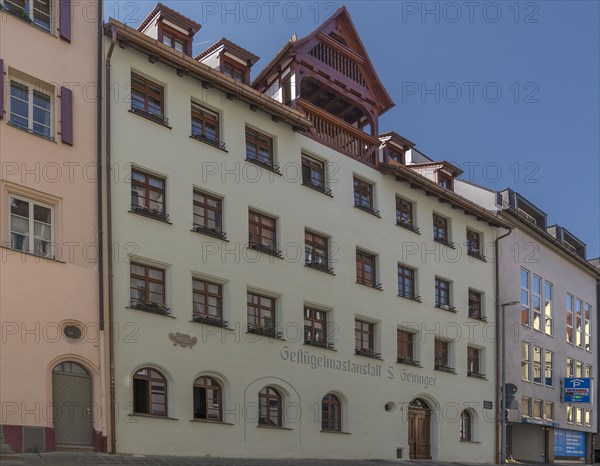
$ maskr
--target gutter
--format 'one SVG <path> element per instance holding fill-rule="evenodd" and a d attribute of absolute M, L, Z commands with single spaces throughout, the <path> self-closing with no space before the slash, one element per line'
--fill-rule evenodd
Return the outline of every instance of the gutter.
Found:
<path fill-rule="evenodd" d="M 499 291 L 500 287 L 499 266 L 500 251 L 499 244 L 500 240 L 509 236 L 513 232 L 513 227 L 508 227 L 508 231 L 504 234 L 496 238 L 494 242 L 495 252 L 495 294 L 496 320 L 496 340 L 497 344 L 496 349 L 496 381 L 501 380 L 501 365 L 505 363 L 501 361 L 500 352 L 498 349 L 498 342 L 502 341 L 501 336 L 505 329 L 499 326 L 501 315 L 500 298 Z M 496 384 L 496 412 L 500 415 L 496 418 L 501 422 L 496 422 L 496 464 L 500 463 L 501 453 L 501 448 L 506 448 L 506 445 L 501 445 L 499 429 L 505 414 L 502 412 L 503 406 L 501 406 L 502 388 L 498 382 Z"/>
<path fill-rule="evenodd" d="M 110 85 L 111 81 L 110 76 L 111 59 L 117 40 L 117 32 L 115 28 L 111 26 L 111 43 L 107 55 L 105 65 L 105 96 L 106 108 L 105 112 L 106 162 L 106 197 L 107 219 L 107 234 L 108 260 L 107 264 L 108 272 L 108 306 L 109 334 L 109 387 L 110 393 L 109 397 L 110 407 L 110 453 L 116 453 L 116 425 L 115 402 L 115 375 L 114 352 L 114 339 L 113 334 L 114 330 L 113 301 L 113 272 L 112 229 L 111 188 L 111 129 L 110 120 L 111 100 Z"/>

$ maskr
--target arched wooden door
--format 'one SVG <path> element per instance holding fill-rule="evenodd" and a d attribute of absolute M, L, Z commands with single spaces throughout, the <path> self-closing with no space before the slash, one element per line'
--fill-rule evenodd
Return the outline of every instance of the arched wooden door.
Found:
<path fill-rule="evenodd" d="M 83 367 L 73 362 L 63 362 L 55 367 L 52 374 L 53 416 L 55 435 L 56 446 L 92 446 L 92 398 L 91 377 Z"/>
<path fill-rule="evenodd" d="M 408 410 L 408 432 L 409 454 L 410 459 L 431 459 L 431 434 L 430 430 L 431 426 L 431 410 L 426 402 L 420 398 L 416 398 L 410 402 Z"/>

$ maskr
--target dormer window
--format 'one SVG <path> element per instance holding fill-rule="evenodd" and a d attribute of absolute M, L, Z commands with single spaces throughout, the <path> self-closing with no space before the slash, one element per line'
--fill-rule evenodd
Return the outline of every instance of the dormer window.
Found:
<path fill-rule="evenodd" d="M 165 34 L 163 34 L 163 40 L 162 38 L 163 44 L 164 44 L 174 49 L 179 52 L 183 53 L 185 50 L 185 46 L 183 42 L 177 39 L 172 36 Z"/>
<path fill-rule="evenodd" d="M 437 181 L 438 185 L 445 189 L 451 190 L 452 192 L 453 188 L 453 180 L 452 176 L 449 175 L 442 172 L 437 172 Z"/>
<path fill-rule="evenodd" d="M 245 82 L 245 72 L 234 66 L 230 63 L 225 63 L 223 66 L 223 73 L 227 76 L 232 78 L 240 82 Z"/>

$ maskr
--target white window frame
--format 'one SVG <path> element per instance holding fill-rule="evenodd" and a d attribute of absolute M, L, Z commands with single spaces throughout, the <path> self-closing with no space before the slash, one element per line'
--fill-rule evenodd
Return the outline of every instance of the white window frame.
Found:
<path fill-rule="evenodd" d="M 53 95 L 49 92 L 27 81 L 10 76 L 9 78 L 8 95 L 8 120 L 11 125 L 18 128 L 47 139 L 54 140 L 54 113 Z M 34 120 L 33 118 L 34 102 L 33 96 L 35 91 L 48 97 L 49 99 L 49 109 L 50 117 L 49 134 L 48 136 L 34 130 Z M 27 88 L 28 101 L 27 102 L 28 109 L 27 122 L 27 129 L 11 121 L 13 110 L 12 100 L 13 102 L 12 89 L 13 82 Z"/>
<path fill-rule="evenodd" d="M 9 193 L 8 198 L 8 207 L 7 211 L 8 217 L 8 225 L 9 241 L 13 249 L 42 257 L 53 259 L 54 255 L 55 227 L 56 223 L 55 216 L 55 209 L 53 205 L 47 204 L 27 197 Z M 28 246 L 26 250 L 17 249 L 12 246 L 12 224 L 11 199 L 15 199 L 29 203 L 28 234 Z M 50 242 L 49 255 L 44 256 L 35 252 L 35 224 L 33 208 L 34 205 L 50 209 L 51 218 L 50 229 Z"/>
<path fill-rule="evenodd" d="M 553 336 L 554 332 L 554 287 L 552 283 L 544 279 L 543 288 L 543 324 L 544 332 L 548 335 Z M 547 284 L 549 286 L 550 294 L 549 299 L 546 295 L 546 288 Z M 549 316 L 546 315 L 546 309 L 549 305 Z"/>
<path fill-rule="evenodd" d="M 37 0 L 27 0 L 25 3 L 25 12 L 27 15 L 31 24 L 40 29 L 48 33 L 53 34 L 53 27 L 54 17 L 53 13 L 56 8 L 55 3 L 58 0 L 44 0 L 49 3 L 48 22 L 48 27 L 45 26 L 36 21 L 34 11 L 40 11 L 35 4 Z M 11 10 L 11 14 L 16 14 L 16 12 L 12 12 L 11 5 L 16 9 L 21 9 L 21 7 L 10 0 L 0 0 L 0 4 L 6 9 Z"/>

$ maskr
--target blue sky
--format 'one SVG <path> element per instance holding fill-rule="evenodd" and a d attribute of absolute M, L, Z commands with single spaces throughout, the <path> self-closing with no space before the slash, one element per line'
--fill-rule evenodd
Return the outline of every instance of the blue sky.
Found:
<path fill-rule="evenodd" d="M 557 223 L 564 226 L 588 244 L 588 258 L 600 256 L 600 4 L 595 1 L 460 1 L 345 1 L 380 78 L 397 105 L 380 119 L 381 130 L 395 130 L 415 142 L 418 148 L 433 159 L 451 161 L 465 170 L 464 178 L 496 190 L 512 187 L 549 214 L 549 224 Z M 295 32 L 300 38 L 310 32 L 342 3 L 325 1 L 249 1 L 243 2 L 162 0 L 169 6 L 201 23 L 203 27 L 195 37 L 194 53 L 198 53 L 223 36 L 261 56 L 253 71 L 254 77 Z M 135 27 L 155 5 L 154 1 L 106 1 L 105 13 Z"/>

